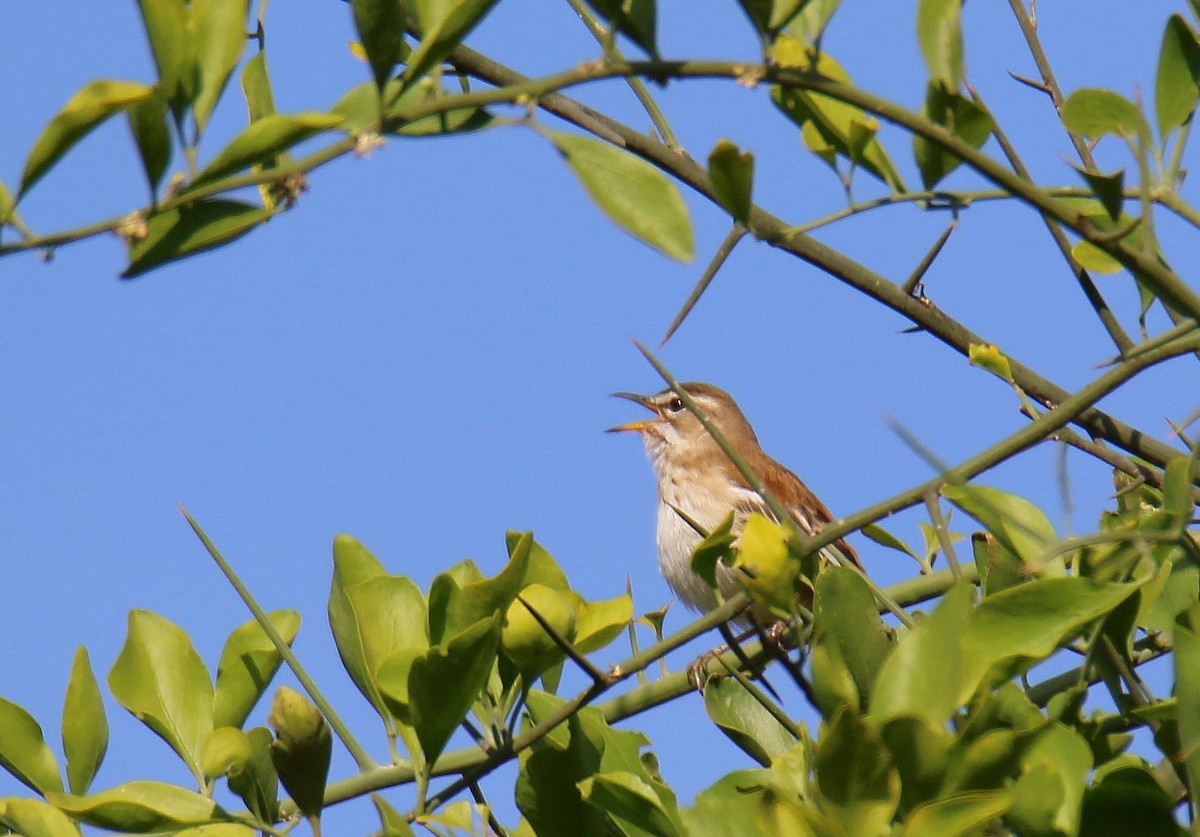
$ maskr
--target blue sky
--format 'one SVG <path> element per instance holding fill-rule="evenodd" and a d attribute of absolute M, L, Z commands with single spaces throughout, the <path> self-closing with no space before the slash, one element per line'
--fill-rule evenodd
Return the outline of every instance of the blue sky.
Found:
<path fill-rule="evenodd" d="M 696 230 L 698 263 L 674 264 L 614 228 L 591 204 L 547 142 L 529 129 L 503 128 L 468 137 L 390 142 L 367 159 L 343 159 L 315 173 L 298 207 L 234 245 L 122 283 L 123 246 L 107 235 L 60 249 L 47 265 L 31 254 L 1 261 L 0 349 L 5 400 L 0 410 L 0 558 L 7 615 L 0 627 L 0 694 L 33 711 L 54 743 L 71 654 L 84 642 L 102 678 L 118 654 L 129 609 L 149 608 L 184 626 L 211 668 L 229 631 L 249 617 L 182 521 L 176 503 L 194 514 L 266 606 L 299 609 L 305 620 L 296 648 L 378 759 L 386 754 L 367 706 L 340 670 L 324 617 L 334 533 L 356 534 L 389 568 L 426 586 L 435 573 L 468 556 L 490 572 L 502 566 L 505 529 L 532 529 L 589 599 L 619 595 L 630 577 L 639 611 L 656 609 L 670 598 L 654 562 L 654 486 L 639 443 L 600 432 L 630 417 L 631 404 L 607 398 L 613 390 L 657 391 L 662 384 L 628 339 L 657 343 L 728 227 L 724 214 L 686 193 Z M 953 463 L 1022 425 L 1011 390 L 926 336 L 899 334 L 908 323 L 810 267 L 760 245 L 744 243 L 661 357 L 680 378 L 713 381 L 736 395 L 768 451 L 801 475 L 838 515 L 875 503 L 931 474 L 886 425 L 891 416 Z M 1004 349 L 1068 388 L 1083 384 L 1113 351 L 1035 217 L 1011 206 L 973 206 L 927 279 L 933 300 Z M 0 27 L 0 179 L 14 186 L 29 148 L 48 119 L 80 85 L 98 76 L 153 81 L 153 66 L 134 4 L 10 4 Z M 657 92 L 690 154 L 701 161 L 722 136 L 757 154 L 756 200 L 796 224 L 841 208 L 841 187 L 758 90 L 698 81 Z M 1104 86 L 1150 99 L 1166 5 L 1152 15 L 1109 0 L 1075 16 L 1065 4 L 1041 4 L 1041 31 L 1063 87 Z M 1069 146 L 1047 101 L 1005 74 L 1035 74 L 1007 10 L 975 2 L 966 7 L 968 73 L 1041 180 L 1074 185 Z M 271 4 L 266 41 L 280 111 L 326 108 L 368 73 L 345 46 L 354 38 L 348 7 L 332 0 Z M 86 140 L 21 205 L 25 220 L 43 232 L 123 213 L 144 203 L 143 180 L 123 125 L 114 120 Z M 917 108 L 925 90 L 911 5 L 847 0 L 824 43 L 861 85 Z M 564 3 L 502 3 L 468 43 L 529 75 L 561 69 L 596 56 L 597 48 Z M 705 721 L 698 697 L 638 719 L 683 801 L 747 760 Z M 948 218 L 895 207 L 825 230 L 819 237 L 894 280 L 907 277 Z M 1074 516 L 1063 510 L 1052 447 L 1044 446 L 984 478 L 1042 503 L 1061 531 L 1088 531 L 1110 492 L 1105 470 L 1073 453 L 1069 458 Z M 697 0 L 660 9 L 660 48 L 666 57 L 754 58 L 756 44 L 735 3 Z M 144 774 L 188 782 L 164 745 L 109 702 L 113 739 L 97 788 Z M 1157 435 L 1194 408 L 1177 361 L 1102 406 Z M 639 129 L 650 126 L 625 87 L 615 82 L 574 92 Z M 869 571 L 885 584 L 913 574 L 915 566 L 858 538 Z M 245 120 L 237 91 L 231 88 L 209 131 L 208 156 Z M 1128 328 L 1136 330 L 1136 298 L 1125 276 L 1098 279 Z M 918 183 L 907 137 L 888 127 L 881 136 L 910 185 Z M 374 814 L 358 803 L 328 816 L 357 832 L 371 828 Z M 886 524 L 899 536 L 919 543 L 916 515 Z M 860 178 L 857 197 L 878 193 L 877 184 Z M 337 755 L 332 775 L 348 775 L 350 760 Z M 1110 167 L 1124 164 L 1115 147 L 1100 157 Z M 1164 224 L 1168 253 L 1180 232 Z M 704 642 L 671 660 L 683 666 Z M 947 185 L 972 186 L 960 172 Z"/>

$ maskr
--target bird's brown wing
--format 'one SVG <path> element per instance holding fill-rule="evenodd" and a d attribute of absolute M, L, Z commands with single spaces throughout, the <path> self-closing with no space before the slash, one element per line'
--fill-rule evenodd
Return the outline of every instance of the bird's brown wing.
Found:
<path fill-rule="evenodd" d="M 759 476 L 778 501 L 788 509 L 801 529 L 810 535 L 815 535 L 828 524 L 834 522 L 833 516 L 817 496 L 792 472 L 769 457 L 762 465 L 763 471 Z M 740 501 L 735 511 L 740 525 L 750 513 L 757 512 L 773 517 L 775 516 L 759 495 L 750 488 L 743 479 L 739 479 L 742 488 Z M 855 550 L 844 539 L 839 538 L 830 545 L 861 570 L 865 570 Z"/>

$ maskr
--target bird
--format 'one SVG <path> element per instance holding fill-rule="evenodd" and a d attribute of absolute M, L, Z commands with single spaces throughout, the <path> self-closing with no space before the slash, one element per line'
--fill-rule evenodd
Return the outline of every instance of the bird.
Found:
<path fill-rule="evenodd" d="M 634 402 L 654 412 L 654 416 L 609 428 L 608 432 L 639 432 L 656 475 L 658 500 L 656 539 L 660 571 L 674 593 L 685 606 L 703 614 L 719 605 L 715 591 L 691 569 L 691 553 L 702 537 L 695 527 L 711 532 L 732 512 L 734 516 L 733 534 L 739 534 L 747 518 L 755 512 L 774 518 L 770 508 L 672 387 L 651 395 L 617 391 L 611 395 Z M 834 519 L 824 504 L 796 475 L 764 452 L 755 432 L 734 399 L 727 392 L 709 383 L 689 382 L 678 385 L 758 477 L 764 488 L 787 510 L 801 531 L 813 536 Z M 718 564 L 717 573 L 722 596 L 728 598 L 740 589 L 737 579 L 728 567 Z M 831 545 L 861 571 L 863 566 L 854 549 L 841 538 Z"/>

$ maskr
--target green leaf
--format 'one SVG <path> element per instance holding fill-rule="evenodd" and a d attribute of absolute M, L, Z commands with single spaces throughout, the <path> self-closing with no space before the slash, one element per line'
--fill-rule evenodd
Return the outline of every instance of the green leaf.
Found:
<path fill-rule="evenodd" d="M 406 577 L 386 575 L 377 560 L 357 540 L 347 535 L 337 535 L 334 544 L 334 575 L 328 604 L 330 624 L 343 665 L 357 687 L 387 724 L 390 714 L 377 685 L 376 674 L 381 664 L 400 649 L 416 649 L 422 651 L 430 647 L 426 627 L 427 614 L 424 597 L 414 583 Z"/>
<path fill-rule="evenodd" d="M 53 753 L 45 742 L 41 727 L 30 713 L 13 702 L 0 698 L 0 765 L 19 781 L 43 795 L 50 791 L 62 791 L 62 783 L 58 765 Z"/>
<path fill-rule="evenodd" d="M 972 611 L 961 634 L 963 657 L 962 687 L 956 705 L 964 705 L 976 689 L 1010 677 L 1049 656 L 1058 646 L 1076 635 L 1137 591 L 1140 584 L 1103 584 L 1079 577 L 1038 579 L 991 595 Z"/>
<path fill-rule="evenodd" d="M 622 833 L 643 833 L 672 837 L 683 833 L 677 823 L 677 813 L 666 809 L 663 802 L 650 785 L 640 777 L 631 773 L 618 771 L 590 776 L 579 783 L 580 792 L 584 800 L 604 811 L 618 822 Z"/>
<path fill-rule="evenodd" d="M 409 824 L 405 816 L 401 814 L 379 794 L 372 794 L 371 799 L 375 806 L 380 817 L 382 828 L 380 832 L 376 832 L 382 837 L 415 837 L 416 833 Z"/>
<path fill-rule="evenodd" d="M 1146 609 L 1139 625 L 1152 630 L 1161 631 L 1169 638 L 1174 628 L 1177 616 L 1196 603 L 1200 592 L 1200 568 L 1189 562 L 1167 563 L 1161 568 L 1167 577 L 1158 594 Z"/>
<path fill-rule="evenodd" d="M 990 532 L 975 532 L 971 537 L 974 561 L 978 570 L 985 597 L 1019 584 L 1028 580 L 1025 575 L 1023 562 L 1013 553 L 1002 545 Z"/>
<path fill-rule="evenodd" d="M 694 257 L 693 232 L 687 207 L 675 186 L 662 172 L 630 153 L 602 141 L 573 134 L 553 133 L 550 137 L 593 200 L 613 222 L 645 243 L 674 259 L 686 262 Z"/>
<path fill-rule="evenodd" d="M 622 595 L 615 598 L 593 602 L 584 602 L 579 609 L 576 620 L 576 632 L 573 644 L 580 653 L 587 654 L 605 647 L 624 631 L 633 617 L 633 601 L 629 595 Z"/>
<path fill-rule="evenodd" d="M 249 744 L 250 758 L 241 764 L 240 770 L 227 772 L 226 776 L 230 790 L 242 798 L 250 811 L 262 822 L 276 822 L 280 820 L 278 793 L 279 781 L 270 750 L 274 737 L 270 730 L 265 727 L 256 727 L 244 733 Z"/>
<path fill-rule="evenodd" d="M 218 666 L 213 705 L 214 726 L 240 728 L 263 693 L 281 664 L 282 657 L 257 621 L 251 619 L 233 631 L 225 643 Z M 301 624 L 300 613 L 290 610 L 279 610 L 268 614 L 268 620 L 289 646 L 294 641 Z"/>
<path fill-rule="evenodd" d="M 129 124 L 148 183 L 152 200 L 156 196 L 159 185 L 171 160 L 172 150 L 170 131 L 167 122 L 168 102 L 160 95 L 155 95 L 130 107 L 127 112 Z"/>
<path fill-rule="evenodd" d="M 941 87 L 947 93 L 956 93 L 960 87 L 963 67 L 963 41 L 961 16 L 962 0 L 919 0 L 917 12 L 917 31 L 921 52 L 931 76 L 931 83 Z"/>
<path fill-rule="evenodd" d="M 863 535 L 872 541 L 880 545 L 903 553 L 915 559 L 920 558 L 904 541 L 876 524 L 869 524 L 860 530 Z"/>
<path fill-rule="evenodd" d="M 130 781 L 103 792 L 84 796 L 55 793 L 48 794 L 48 801 L 72 817 L 87 824 L 116 831 L 143 833 L 159 831 L 177 831 L 182 828 L 227 820 L 229 816 L 214 801 L 200 794 L 177 786 L 155 781 Z"/>
<path fill-rule="evenodd" d="M 636 776 L 652 788 L 667 812 L 677 809 L 673 793 L 648 771 L 639 751 L 649 742 L 642 733 L 612 729 L 594 707 L 584 707 L 543 739 L 521 752 L 515 793 L 518 806 L 536 834 L 608 834 L 611 821 L 597 808 L 584 802 L 579 789 L 579 782 L 598 773 L 626 772 Z M 531 723 L 536 723 L 563 705 L 563 700 L 538 690 L 531 690 L 527 704 Z"/>
<path fill-rule="evenodd" d="M 1136 105 L 1114 92 L 1104 89 L 1084 88 L 1072 93 L 1062 107 L 1061 116 L 1064 125 L 1069 131 L 1097 140 L 1108 134 L 1131 139 L 1139 138 L 1149 143 L 1149 129 L 1144 117 Z"/>
<path fill-rule="evenodd" d="M 1007 791 L 980 791 L 960 794 L 945 798 L 936 799 L 917 807 L 907 819 L 903 833 L 905 837 L 954 837 L 985 832 L 987 827 L 1007 811 L 1012 802 L 1012 794 Z"/>
<path fill-rule="evenodd" d="M 157 213 L 147 220 L 145 237 L 133 241 L 130 247 L 128 267 L 121 274 L 122 278 L 134 278 L 167 263 L 232 242 L 271 217 L 276 211 L 237 201 L 218 199 L 196 201 L 182 207 Z"/>
<path fill-rule="evenodd" d="M 382 89 L 396 64 L 401 60 L 404 48 L 405 18 L 404 7 L 400 0 L 350 0 L 353 11 L 354 22 L 374 77 L 377 88 Z"/>
<path fill-rule="evenodd" d="M 771 0 L 737 0 L 757 32 L 761 35 L 766 34 L 770 27 L 771 16 L 775 3 Z"/>
<path fill-rule="evenodd" d="M 847 158 L 882 181 L 897 194 L 905 190 L 903 181 L 883 146 L 873 134 L 875 119 L 861 109 L 824 95 L 782 85 L 774 85 L 771 91 L 772 101 L 790 120 L 800 127 L 806 146 L 833 167 L 838 155 Z M 782 67 L 816 72 L 832 80 L 848 84 L 852 83 L 845 70 L 827 53 L 804 46 L 788 35 L 779 35 L 773 46 L 773 59 Z M 868 132 L 872 134 L 869 140 L 862 141 Z"/>
<path fill-rule="evenodd" d="M 261 833 L 248 826 L 236 823 L 214 823 L 200 826 L 172 833 L 171 837 L 256 837 Z"/>
<path fill-rule="evenodd" d="M 281 782 L 296 804 L 301 813 L 308 817 L 318 817 L 324 805 L 324 796 L 332 752 L 332 738 L 328 724 L 318 710 L 301 694 L 287 687 L 279 687 L 267 719 L 276 736 L 269 748 L 270 756 Z"/>
<path fill-rule="evenodd" d="M 206 739 L 213 729 L 212 714 L 213 687 L 207 670 L 186 633 L 175 624 L 156 614 L 143 610 L 133 610 L 128 616 L 128 632 L 123 647 L 108 676 L 109 689 L 120 704 L 164 740 L 184 761 L 195 776 L 201 777 L 200 753 Z"/>
<path fill-rule="evenodd" d="M 194 46 L 196 81 L 196 88 L 192 103 L 197 138 L 202 134 L 230 75 L 239 62 L 247 40 L 246 25 L 250 0 L 211 0 L 207 2 L 194 2 L 189 6 L 190 12 L 188 35 Z"/>
<path fill-rule="evenodd" d="M 1124 188 L 1125 170 L 1121 168 L 1109 173 L 1104 173 L 1090 170 L 1071 164 L 1074 169 L 1084 178 L 1108 214 L 1108 219 L 1114 222 L 1119 220 L 1124 199 Z M 1107 259 L 1117 264 L 1119 270 L 1121 265 L 1115 262 L 1111 257 L 1089 244 Z"/>
<path fill-rule="evenodd" d="M 812 45 L 817 43 L 835 12 L 841 4 L 841 0 L 776 0 L 772 13 L 770 25 L 773 29 L 788 25 L 790 30 L 797 33 L 805 43 Z"/>
<path fill-rule="evenodd" d="M 408 679 L 408 701 L 409 717 L 419 739 L 427 764 L 432 765 L 441 753 L 450 737 L 479 698 L 493 670 L 499 645 L 501 616 L 494 614 L 453 637 L 444 645 L 435 646 L 413 660 Z"/>
<path fill-rule="evenodd" d="M 1107 771 L 1107 765 L 1098 769 L 1096 782 L 1086 790 L 1083 801 L 1079 833 L 1093 837 L 1117 837 L 1134 834 L 1144 837 L 1179 837 L 1180 831 L 1173 814 L 1174 802 L 1148 770 L 1140 766 L 1123 766 Z"/>
<path fill-rule="evenodd" d="M 654 0 L 587 0 L 588 4 L 606 21 L 627 36 L 653 58 L 657 57 L 656 38 L 656 5 Z"/>
<path fill-rule="evenodd" d="M 0 799 L 0 825 L 23 837 L 80 837 L 79 827 L 69 818 L 56 808 L 40 800 L 16 798 Z"/>
<path fill-rule="evenodd" d="M 821 642 L 835 645 L 857 688 L 860 707 L 869 705 L 881 667 L 891 648 L 888 629 L 880 617 L 873 593 L 859 572 L 844 567 L 829 567 L 817 576 L 814 599 L 814 636 Z"/>
<path fill-rule="evenodd" d="M 733 677 L 717 677 L 708 681 L 703 692 L 704 705 L 709 717 L 727 737 L 752 758 L 765 767 L 770 765 L 773 758 L 788 752 L 796 742 L 796 738 L 748 691 Z"/>
<path fill-rule="evenodd" d="M 253 122 L 232 140 L 196 177 L 189 188 L 194 188 L 202 184 L 256 165 L 268 164 L 280 153 L 319 133 L 336 127 L 344 120 L 341 116 L 317 112 L 305 112 L 291 115 L 273 114 L 267 115 Z"/>
<path fill-rule="evenodd" d="M 734 143 L 722 138 L 714 147 L 708 158 L 708 170 L 714 196 L 720 206 L 730 213 L 733 218 L 745 225 L 749 223 L 749 215 L 751 204 L 754 163 L 754 156 L 749 152 L 742 152 Z"/>
<path fill-rule="evenodd" d="M 1200 46 L 1190 25 L 1182 15 L 1175 13 L 1168 19 L 1159 55 L 1155 91 L 1155 106 L 1160 139 L 1164 146 L 1170 133 L 1182 126 L 1191 118 L 1200 95 Z"/>
<path fill-rule="evenodd" d="M 159 87 L 179 122 L 186 106 L 194 95 L 193 48 L 187 33 L 191 8 L 178 0 L 137 0 L 158 73 Z"/>
<path fill-rule="evenodd" d="M 1002 546 L 1016 555 L 1027 565 L 1032 565 L 1039 570 L 1044 569 L 1036 564 L 1058 540 L 1052 524 L 1043 512 L 1028 500 L 992 487 L 970 484 L 944 486 L 941 494 L 981 523 L 997 540 Z"/>
<path fill-rule="evenodd" d="M 733 556 L 733 548 L 737 541 L 737 535 L 733 534 L 734 513 L 732 509 L 707 535 L 693 547 L 690 563 L 692 571 L 697 575 L 711 588 L 717 588 L 717 564 Z"/>
<path fill-rule="evenodd" d="M 403 75 L 404 84 L 408 86 L 440 64 L 443 59 L 452 52 L 491 9 L 497 0 L 456 0 L 432 28 L 424 32 L 421 40 L 408 59 L 408 63 Z"/>
<path fill-rule="evenodd" d="M 1073 245 L 1071 249 L 1072 256 L 1079 265 L 1090 272 L 1097 274 L 1115 274 L 1124 269 L 1122 264 L 1105 251 L 1087 241 L 1081 240 Z"/>
<path fill-rule="evenodd" d="M 888 748 L 901 780 L 901 810 L 909 810 L 938 797 L 949 763 L 952 746 L 956 740 L 947 732 L 945 724 L 931 722 L 923 718 L 908 715 L 893 718 L 880 726 L 880 734 Z"/>
<path fill-rule="evenodd" d="M 887 747 L 875 731 L 850 707 L 844 706 L 832 719 L 819 737 L 814 762 L 814 770 L 819 791 L 824 803 L 822 809 L 828 811 L 840 824 L 846 835 L 884 834 L 895 812 L 900 797 L 900 781 Z"/>
<path fill-rule="evenodd" d="M 971 100 L 955 93 L 948 93 L 942 85 L 932 81 L 927 86 L 925 104 L 925 116 L 930 120 L 944 127 L 961 140 L 976 149 L 980 148 L 989 137 L 994 127 L 993 121 L 988 113 Z M 936 143 L 918 135 L 913 135 L 914 156 L 920 171 L 925 189 L 931 190 L 963 162 L 960 158 Z"/>
<path fill-rule="evenodd" d="M 1174 693 L 1178 701 L 1178 721 L 1179 751 L 1183 756 L 1187 774 L 1190 778 L 1193 818 L 1200 804 L 1194 794 L 1200 773 L 1200 674 L 1200 631 L 1200 604 L 1196 604 L 1180 616 L 1174 631 Z"/>
<path fill-rule="evenodd" d="M 61 734 L 69 788 L 73 794 L 86 794 L 107 750 L 109 730 L 101 692 L 84 646 L 79 646 L 75 656 L 63 706 Z"/>
<path fill-rule="evenodd" d="M 681 818 L 692 837 L 720 837 L 724 835 L 796 835 L 800 837 L 835 835 L 850 835 L 838 823 L 796 792 L 789 776 L 784 776 L 778 766 L 774 769 L 738 770 L 727 775 L 696 796 L 695 807 L 681 811 Z"/>
<path fill-rule="evenodd" d="M 1021 834 L 1078 834 L 1081 807 L 1087 776 L 1093 766 L 1091 751 L 1086 741 L 1076 731 L 1056 722 L 1037 738 L 1022 759 L 1023 773 L 1012 786 L 1013 804 L 1008 813 L 1009 820 Z"/>
<path fill-rule="evenodd" d="M 533 543 L 532 536 L 527 534 L 514 545 L 510 545 L 510 559 L 502 571 L 492 578 L 471 582 L 461 586 L 448 574 L 439 575 L 434 581 L 430 591 L 429 632 L 431 642 L 440 643 L 481 620 L 506 611 L 520 591 L 532 581 L 529 577 Z M 547 584 L 554 589 L 564 589 L 566 585 L 564 577 L 561 583 Z"/>
<path fill-rule="evenodd" d="M 970 584 L 960 584 L 947 592 L 934 611 L 901 637 L 895 649 L 883 664 L 874 687 L 871 714 L 881 723 L 891 718 L 906 716 L 922 718 L 934 725 L 944 724 L 962 703 L 959 697 L 963 671 L 966 665 L 960 641 L 961 633 L 971 611 L 973 588 Z"/>
<path fill-rule="evenodd" d="M 988 728 L 974 738 L 958 737 L 950 749 L 948 762 L 940 793 L 949 795 L 966 791 L 995 790 L 1005 787 L 1018 770 L 1020 758 L 1031 735 L 1018 733 L 1008 727 Z"/>
<path fill-rule="evenodd" d="M 18 200 L 77 143 L 106 120 L 130 106 L 151 98 L 155 88 L 135 82 L 115 80 L 94 80 L 83 86 L 53 118 L 36 140 L 25 165 L 18 193 Z"/>
<path fill-rule="evenodd" d="M 971 365 L 985 369 L 1010 384 L 1015 384 L 1009 359 L 994 344 L 978 343 L 970 343 L 968 355 Z"/>
<path fill-rule="evenodd" d="M 237 728 L 225 726 L 216 728 L 208 737 L 202 750 L 200 764 L 206 776 L 213 777 L 223 776 L 232 771 L 241 771 L 252 759 L 252 748 L 248 734 Z"/>
<path fill-rule="evenodd" d="M 1169 513 L 1174 525 L 1182 534 L 1190 523 L 1195 508 L 1192 496 L 1192 475 L 1194 463 L 1192 457 L 1178 456 L 1169 461 L 1165 469 L 1163 491 L 1163 510 Z"/>
<path fill-rule="evenodd" d="M 444 90 L 431 92 L 423 85 L 404 88 L 399 80 L 388 81 L 382 93 L 383 108 L 389 133 L 399 136 L 430 136 L 479 130 L 491 124 L 493 119 L 485 109 L 475 107 L 455 109 L 412 119 L 408 116 L 416 109 L 425 107 L 432 98 L 455 95 L 454 91 Z M 350 90 L 330 108 L 331 112 L 345 117 L 341 129 L 351 133 L 372 130 L 378 125 L 380 95 L 373 83 L 367 82 Z"/>
<path fill-rule="evenodd" d="M 254 122 L 264 117 L 275 113 L 276 109 L 269 75 L 267 70 L 265 50 L 261 50 L 251 57 L 242 68 L 241 85 L 246 102 L 250 121 Z"/>
<path fill-rule="evenodd" d="M 822 638 L 811 645 L 811 674 L 813 698 L 823 717 L 829 718 L 845 703 L 857 710 L 863 709 L 863 698 L 837 644 Z"/>
<path fill-rule="evenodd" d="M 4 182 L 0 180 L 0 233 L 5 224 L 13 217 L 13 212 L 15 205 L 15 201 L 10 190 Z"/>

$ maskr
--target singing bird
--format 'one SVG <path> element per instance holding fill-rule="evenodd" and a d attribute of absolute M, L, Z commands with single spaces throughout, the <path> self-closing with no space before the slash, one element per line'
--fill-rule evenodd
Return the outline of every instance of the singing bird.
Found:
<path fill-rule="evenodd" d="M 658 482 L 657 545 L 660 571 L 680 601 L 693 610 L 704 612 L 715 608 L 718 601 L 711 587 L 691 569 L 691 554 L 701 537 L 683 515 L 708 532 L 717 527 L 732 510 L 735 516 L 733 532 L 740 532 L 748 516 L 756 512 L 774 518 L 770 509 L 679 396 L 670 388 L 649 396 L 623 392 L 612 394 L 648 408 L 654 416 L 611 428 L 609 432 L 638 432 L 643 440 Z M 834 519 L 827 508 L 796 475 L 769 456 L 762 448 L 753 429 L 732 397 L 725 391 L 708 383 L 690 382 L 679 385 L 761 481 L 768 492 L 786 508 L 802 532 L 812 535 Z M 729 568 L 718 564 L 718 579 L 723 597 L 729 597 L 741 589 Z M 856 552 L 840 538 L 832 544 L 846 559 L 863 568 Z"/>

